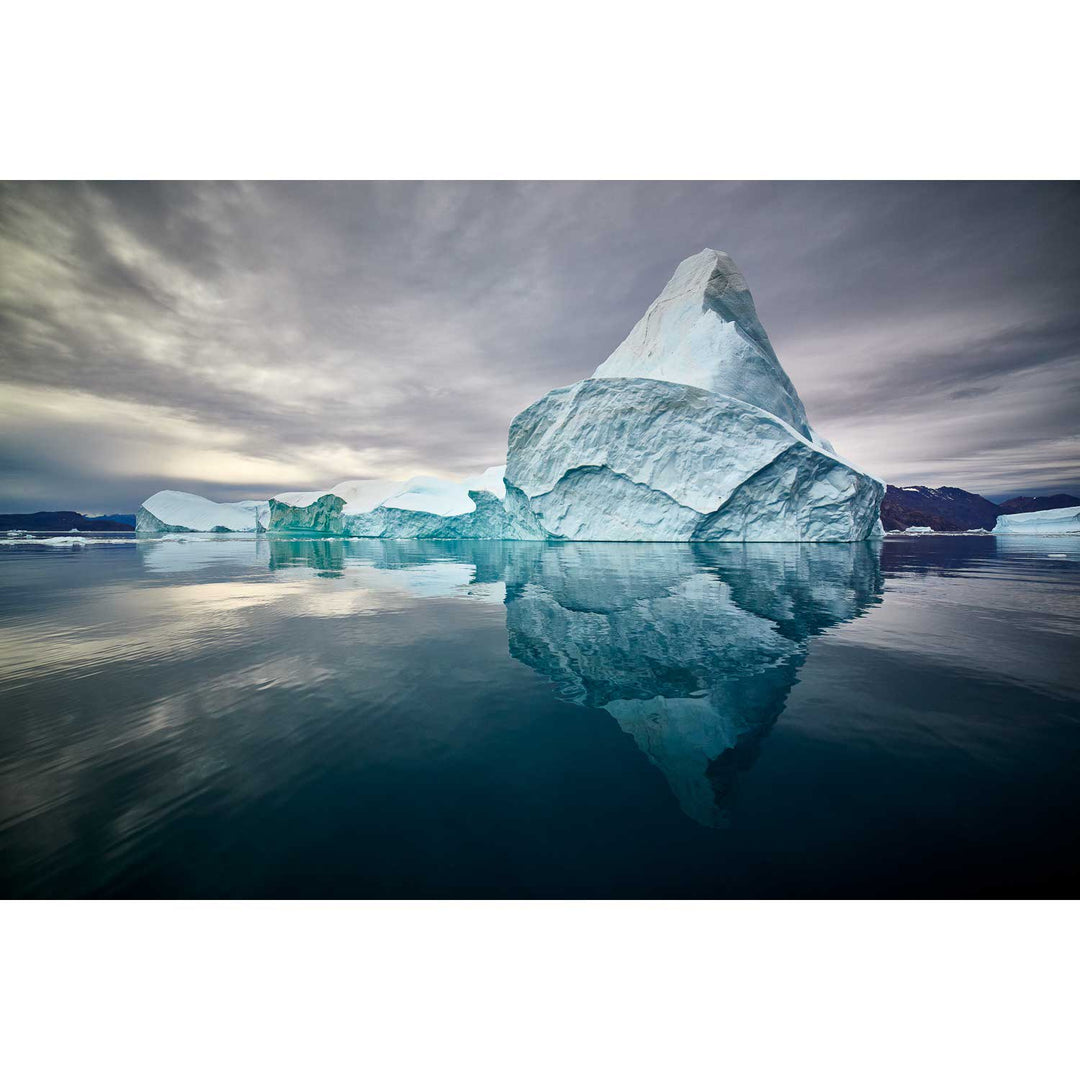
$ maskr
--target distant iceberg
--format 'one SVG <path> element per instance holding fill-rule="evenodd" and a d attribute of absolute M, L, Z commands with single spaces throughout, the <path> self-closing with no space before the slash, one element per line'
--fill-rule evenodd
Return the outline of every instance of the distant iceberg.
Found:
<path fill-rule="evenodd" d="M 437 539 L 527 539 L 541 536 L 510 518 L 504 503 L 503 466 L 494 466 L 458 481 L 423 475 L 404 481 L 346 481 L 325 492 L 280 493 L 270 500 L 269 530 L 273 532 L 308 531 L 362 537 Z"/>
<path fill-rule="evenodd" d="M 1058 535 L 1080 535 L 1080 507 L 1067 507 L 1063 508 L 1000 516 L 993 530 L 994 534 L 1018 535 L 1022 534 L 1051 536 Z"/>
<path fill-rule="evenodd" d="M 268 501 L 248 500 L 230 503 L 217 503 L 198 495 L 171 490 L 163 490 L 148 498 L 140 507 L 136 517 L 136 531 L 147 533 L 188 532 L 255 532 L 265 527 Z"/>
<path fill-rule="evenodd" d="M 538 539 L 542 533 L 512 520 L 504 504 L 503 466 L 494 466 L 460 480 L 426 476 L 414 477 L 406 481 L 375 479 L 345 481 L 327 490 L 281 492 L 264 501 L 217 503 L 197 495 L 172 491 L 160 492 L 143 502 L 136 521 L 138 533 L 197 532 L 235 532 L 312 533 L 335 536 L 436 539 Z"/>

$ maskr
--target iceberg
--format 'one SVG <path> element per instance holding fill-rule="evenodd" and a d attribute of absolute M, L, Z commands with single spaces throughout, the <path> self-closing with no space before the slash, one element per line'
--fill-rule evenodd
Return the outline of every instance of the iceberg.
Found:
<path fill-rule="evenodd" d="M 782 367 L 760 321 L 744 278 L 728 254 L 707 249 L 684 261 L 629 335 L 587 380 L 553 390 L 518 415 L 510 426 L 506 464 L 457 480 L 421 475 L 406 481 L 375 479 L 345 481 L 327 490 L 282 492 L 263 502 L 220 504 L 179 492 L 158 492 L 139 509 L 138 531 L 261 531 L 377 538 L 609 541 L 781 541 L 852 542 L 883 536 L 879 512 L 885 485 L 844 459 L 810 426 L 803 403 Z"/>
<path fill-rule="evenodd" d="M 879 508 L 886 486 L 837 455 L 829 443 L 810 427 L 801 400 L 782 368 L 758 318 L 749 289 L 729 255 L 708 249 L 682 262 L 665 288 L 621 345 L 586 380 L 550 392 L 513 419 L 508 440 L 505 505 L 515 521 L 546 538 L 570 540 L 755 541 L 858 541 L 881 535 Z"/>
<path fill-rule="evenodd" d="M 543 533 L 526 522 L 518 522 L 509 515 L 504 503 L 503 466 L 495 466 L 459 481 L 430 476 L 418 476 L 406 481 L 365 480 L 344 482 L 325 492 L 297 492 L 275 495 L 270 501 L 270 532 L 306 531 L 358 537 L 436 539 L 542 539 Z"/>
<path fill-rule="evenodd" d="M 813 439 L 802 402 L 779 362 L 759 318 L 750 292 L 734 261 L 725 253 L 707 249 L 680 263 L 670 281 L 622 343 L 594 372 L 593 378 L 647 378 L 696 387 L 756 405 L 788 423 L 807 439 Z"/>
<path fill-rule="evenodd" d="M 1028 535 L 1080 535 L 1080 506 L 1060 508 L 1019 514 L 1003 515 L 998 518 L 993 530 L 993 534 Z"/>
<path fill-rule="evenodd" d="M 199 495 L 171 490 L 163 490 L 146 499 L 140 507 L 136 517 L 136 532 L 151 533 L 186 532 L 255 532 L 265 529 L 268 519 L 269 505 L 267 501 L 247 500 L 230 503 L 216 503 Z"/>

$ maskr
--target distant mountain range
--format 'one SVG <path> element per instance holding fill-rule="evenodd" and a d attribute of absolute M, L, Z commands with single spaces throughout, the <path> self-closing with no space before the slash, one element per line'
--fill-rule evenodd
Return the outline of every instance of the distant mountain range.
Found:
<path fill-rule="evenodd" d="M 43 511 L 30 514 L 0 514 L 0 530 L 16 530 L 50 532 L 64 532 L 74 529 L 87 532 L 104 532 L 135 531 L 135 514 L 118 514 L 96 517 L 89 517 L 73 511 Z"/>
<path fill-rule="evenodd" d="M 1056 495 L 1031 497 L 1027 496 L 1016 497 L 998 505 L 999 515 L 1035 512 L 1052 509 L 1060 509 L 1080 505 L 1080 498 L 1065 493 Z"/>
<path fill-rule="evenodd" d="M 1080 498 L 1066 494 L 1033 497 L 1021 495 L 998 505 L 979 495 L 954 487 L 929 488 L 924 486 L 902 487 L 888 485 L 881 507 L 881 518 L 885 530 L 905 529 L 911 525 L 929 527 L 936 531 L 966 531 L 972 529 L 993 529 L 998 516 L 1080 505 Z"/>

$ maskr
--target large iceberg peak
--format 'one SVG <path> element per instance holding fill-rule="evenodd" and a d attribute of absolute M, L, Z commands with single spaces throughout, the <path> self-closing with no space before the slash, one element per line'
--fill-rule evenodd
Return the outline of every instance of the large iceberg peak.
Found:
<path fill-rule="evenodd" d="M 741 272 L 728 254 L 709 248 L 682 261 L 667 284 L 623 342 L 594 372 L 593 379 L 645 378 L 694 386 L 754 405 L 782 419 L 802 435 L 813 440 L 803 404 L 779 362 L 767 334 L 758 317 L 752 295 Z"/>
<path fill-rule="evenodd" d="M 802 402 L 779 362 L 759 318 L 745 281 L 729 255 L 708 248 L 680 263 L 670 281 L 623 342 L 587 380 L 552 391 L 517 415 L 509 430 L 505 504 L 512 518 L 549 537 L 572 540 L 756 541 L 856 542 L 880 534 L 878 519 L 884 485 L 839 457 L 809 426 Z"/>

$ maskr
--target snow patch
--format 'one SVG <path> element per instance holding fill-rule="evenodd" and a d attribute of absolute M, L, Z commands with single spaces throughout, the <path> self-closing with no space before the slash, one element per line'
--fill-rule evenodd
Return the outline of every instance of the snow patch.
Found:
<path fill-rule="evenodd" d="M 165 532 L 175 530 L 198 532 L 226 531 L 231 532 L 254 532 L 258 530 L 260 513 L 268 509 L 267 501 L 247 500 L 231 503 L 217 503 L 196 494 L 164 489 L 143 502 L 137 521 L 137 530 L 141 532 Z"/>

